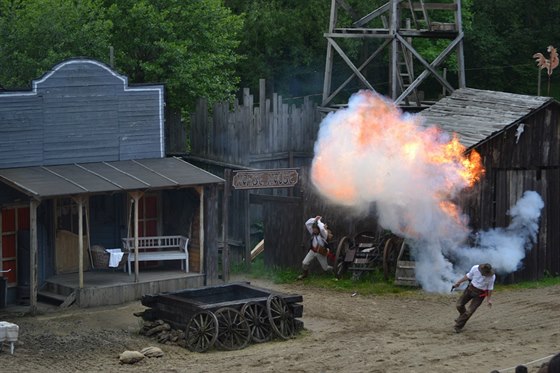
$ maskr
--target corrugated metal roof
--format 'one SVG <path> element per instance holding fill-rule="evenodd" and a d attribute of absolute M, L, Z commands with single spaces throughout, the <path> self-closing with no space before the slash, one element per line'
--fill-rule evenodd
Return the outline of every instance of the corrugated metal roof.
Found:
<path fill-rule="evenodd" d="M 450 96 L 445 97 L 429 108 L 420 113 L 428 125 L 436 125 L 448 132 L 457 134 L 461 143 L 469 148 L 488 138 L 494 133 L 498 132 L 522 119 L 532 112 L 542 107 L 554 99 L 549 97 L 533 96 L 467 88 L 463 88 L 454 91 Z"/>
<path fill-rule="evenodd" d="M 224 182 L 224 180 L 212 174 L 178 158 L 159 158 L 150 159 L 74 164 L 51 166 L 41 166 L 5 169 L 0 169 L 0 181 L 30 196 L 41 198 L 70 195 L 132 190 L 159 189 L 200 185 Z"/>

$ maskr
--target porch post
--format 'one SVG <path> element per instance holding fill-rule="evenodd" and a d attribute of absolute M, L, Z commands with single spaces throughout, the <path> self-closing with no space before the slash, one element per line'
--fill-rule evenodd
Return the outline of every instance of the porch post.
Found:
<path fill-rule="evenodd" d="M 2 207 L 0 204 L 0 271 L 4 270 L 3 269 L 3 257 L 2 238 Z"/>
<path fill-rule="evenodd" d="M 218 245 L 217 238 L 219 234 L 218 227 L 219 222 L 217 214 L 218 200 L 217 186 L 213 184 L 208 186 L 206 192 L 207 192 L 204 203 L 205 205 L 205 222 L 204 226 L 206 238 L 204 244 L 204 248 L 206 251 L 205 264 L 206 276 L 206 285 L 211 284 L 215 284 L 218 277 Z"/>
<path fill-rule="evenodd" d="M 251 266 L 251 253 L 252 249 L 251 244 L 251 226 L 250 221 L 251 223 L 250 206 L 250 190 L 246 190 L 244 194 L 245 200 L 244 199 L 245 221 L 244 225 L 245 237 L 245 254 L 244 252 L 245 268 L 248 270 Z"/>
<path fill-rule="evenodd" d="M 199 273 L 203 274 L 205 271 L 204 263 L 205 257 L 205 253 L 204 246 L 205 248 L 204 221 L 204 187 L 199 186 L 195 188 L 199 194 L 199 223 L 200 221 L 199 228 L 200 241 L 199 248 Z"/>
<path fill-rule="evenodd" d="M 78 222 L 79 228 L 78 226 L 79 245 L 78 243 L 79 253 L 78 257 L 79 259 L 79 289 L 83 289 L 84 285 L 84 281 L 83 254 L 83 198 L 79 196 L 78 201 Z"/>
<path fill-rule="evenodd" d="M 227 283 L 229 280 L 229 230 L 228 232 L 229 224 L 229 198 L 231 187 L 231 169 L 224 169 L 224 177 L 225 181 L 223 193 L 222 206 L 222 238 L 223 242 L 222 251 L 222 280 Z"/>
<path fill-rule="evenodd" d="M 129 192 L 130 196 L 133 198 L 134 202 L 134 245 L 135 261 L 134 265 L 135 271 L 135 282 L 139 282 L 139 263 L 138 256 L 139 252 L 138 247 L 138 232 L 139 228 L 138 223 L 138 217 L 139 213 L 138 208 L 138 203 L 143 194 L 144 193 L 136 191 L 134 192 Z"/>
<path fill-rule="evenodd" d="M 83 253 L 83 234 L 84 236 L 83 227 L 83 206 L 84 206 L 83 202 L 84 198 L 83 196 L 72 197 L 73 201 L 78 204 L 78 251 L 79 249 L 78 256 L 79 261 L 78 266 L 79 272 L 78 270 L 79 276 L 79 289 L 83 289 L 84 285 L 84 275 L 83 258 L 84 260 Z"/>
<path fill-rule="evenodd" d="M 30 314 L 35 315 L 37 311 L 38 278 L 38 252 L 37 229 L 37 208 L 40 202 L 31 198 L 29 207 L 30 219 Z"/>

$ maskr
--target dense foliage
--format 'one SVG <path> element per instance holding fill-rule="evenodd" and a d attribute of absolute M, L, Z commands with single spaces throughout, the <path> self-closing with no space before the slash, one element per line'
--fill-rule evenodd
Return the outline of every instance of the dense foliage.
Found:
<path fill-rule="evenodd" d="M 130 83 L 165 83 L 167 104 L 174 109 L 191 110 L 197 97 L 205 96 L 212 100 L 221 100 L 230 97 L 241 87 L 249 87 L 256 93 L 259 78 L 267 78 L 269 91 L 277 91 L 286 98 L 305 95 L 321 96 L 325 63 L 326 41 L 323 35 L 328 28 L 331 0 L 91 0 L 0 0 L 0 86 L 6 89 L 28 88 L 32 79 L 36 79 L 62 60 L 78 56 L 94 58 L 109 64 L 109 47 L 114 47 L 114 69 L 129 77 Z M 532 57 L 537 51 L 546 55 L 547 45 L 560 46 L 560 2 L 556 0 L 527 1 L 523 0 L 463 0 L 463 21 L 465 33 L 465 58 L 467 85 L 471 87 L 535 94 L 538 70 Z M 379 82 L 380 91 L 387 84 L 388 56 L 384 54 L 363 72 Z M 389 0 L 346 0 L 361 17 Z M 361 46 L 355 41 L 347 41 L 346 50 L 350 58 L 358 60 L 372 52 L 372 46 Z M 416 46 L 429 61 L 443 49 L 443 44 L 419 40 Z M 560 96 L 560 69 L 551 76 L 551 95 Z M 547 94 L 547 74 L 541 70 L 543 82 L 542 94 Z M 351 16 L 341 10 L 342 21 L 351 22 Z M 451 59 L 447 66 L 451 72 L 455 65 Z M 332 79 L 346 79 L 347 72 Z M 357 85 L 349 85 L 348 90 L 357 89 Z M 434 2 L 450 2 L 450 0 L 430 0 Z"/>
<path fill-rule="evenodd" d="M 29 87 L 31 80 L 40 77 L 47 71 L 63 60 L 77 56 L 87 56 L 102 60 L 107 60 L 109 43 L 112 23 L 107 19 L 105 10 L 99 0 L 85 0 L 78 2 L 71 0 L 0 0 L 0 85 L 6 89 L 22 88 Z"/>
<path fill-rule="evenodd" d="M 556 0 L 529 1 L 523 0 L 462 0 L 463 25 L 465 36 L 464 49 L 467 86 L 478 88 L 530 94 L 537 94 L 537 68 L 532 55 L 539 51 L 547 56 L 546 49 L 550 44 L 560 48 L 560 28 L 557 23 L 560 18 L 560 2 Z M 331 1 L 325 0 L 300 1 L 294 0 L 226 0 L 226 4 L 237 13 L 246 15 L 246 22 L 239 51 L 247 57 L 238 70 L 243 85 L 256 89 L 256 81 L 260 76 L 274 82 L 275 89 L 286 97 L 321 93 L 325 61 L 326 43 L 323 35 L 328 26 Z M 388 82 L 388 50 L 386 55 L 376 59 L 366 73 L 374 77 L 371 81 L 379 82 L 380 92 Z M 429 62 L 446 47 L 447 42 L 435 42 L 425 39 L 414 39 L 415 46 Z M 363 16 L 390 0 L 346 0 L 356 11 L 359 16 Z M 354 61 L 359 59 L 358 53 L 372 53 L 372 47 L 351 45 L 346 47 Z M 551 93 L 560 98 L 560 68 L 551 77 Z M 445 66 L 450 72 L 456 68 L 455 58 L 453 55 Z M 542 70 L 543 88 L 540 93 L 546 94 L 547 74 Z M 347 17 L 347 24 L 351 23 L 350 15 L 339 9 L 339 18 Z M 430 0 L 436 2 L 452 3 L 452 0 Z M 436 83 L 432 88 L 442 90 Z M 335 80 L 341 76 L 332 76 Z"/>
<path fill-rule="evenodd" d="M 58 63 L 71 57 L 82 56 L 98 59 L 108 64 L 110 45 L 114 48 L 114 68 L 129 77 L 129 83 L 165 83 L 167 104 L 176 109 L 190 109 L 198 96 L 205 96 L 213 100 L 226 99 L 237 89 L 239 79 L 235 71 L 238 58 L 239 33 L 243 25 L 241 17 L 233 14 L 220 0 L 205 0 L 193 1 L 171 0 L 0 0 L 0 84 L 6 89 L 29 87 L 31 80 L 39 77 Z"/>
<path fill-rule="evenodd" d="M 242 26 L 242 19 L 235 15 L 218 0 L 187 1 L 181 0 L 106 0 L 107 12 L 113 23 L 111 43 L 115 47 L 116 66 L 125 72 L 133 82 L 165 82 L 167 93 L 167 101 L 174 107 L 192 107 L 197 97 L 206 97 L 213 101 L 226 98 L 237 89 L 238 79 L 234 69 L 238 60 L 236 49 L 239 44 L 238 35 Z"/>
<path fill-rule="evenodd" d="M 537 77 L 538 71 L 532 55 L 538 51 L 548 57 L 546 50 L 550 44 L 560 49 L 560 28 L 558 24 L 560 17 L 560 2 L 556 0 L 528 1 L 517 0 L 473 0 L 472 7 L 473 18 L 471 27 L 466 31 L 465 40 L 465 56 L 467 72 L 467 85 L 472 87 L 521 93 L 537 94 Z M 555 92 L 556 97 L 560 97 L 560 78 L 560 68 L 552 74 L 553 84 L 551 94 Z M 543 86 L 547 79 L 546 73 L 542 71 Z M 543 89 L 541 94 L 547 94 L 547 90 Z"/>

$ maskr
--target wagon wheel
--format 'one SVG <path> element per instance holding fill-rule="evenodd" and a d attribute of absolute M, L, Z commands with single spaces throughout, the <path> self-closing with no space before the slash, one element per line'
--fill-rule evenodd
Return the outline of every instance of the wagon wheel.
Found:
<path fill-rule="evenodd" d="M 264 305 L 254 301 L 250 301 L 241 308 L 241 313 L 248 323 L 251 333 L 251 337 L 254 342 L 259 343 L 269 341 L 272 335 L 272 328 L 270 323 L 269 323 L 267 311 Z"/>
<path fill-rule="evenodd" d="M 347 270 L 348 264 L 345 260 L 346 253 L 351 245 L 351 240 L 348 236 L 344 236 L 340 241 L 337 247 L 335 262 L 334 268 L 335 276 L 340 279 L 344 274 Z"/>
<path fill-rule="evenodd" d="M 267 311 L 270 324 L 275 333 L 280 337 L 287 340 L 287 339 L 292 338 L 295 332 L 295 324 L 293 315 L 290 309 L 284 299 L 278 296 L 271 294 L 267 300 Z"/>
<path fill-rule="evenodd" d="M 387 280 L 393 275 L 395 274 L 397 259 L 399 253 L 399 249 L 401 245 L 401 238 L 393 236 L 387 240 L 384 246 L 383 257 L 383 263 L 384 279 Z"/>
<path fill-rule="evenodd" d="M 185 335 L 186 346 L 190 350 L 196 352 L 204 352 L 211 348 L 217 340 L 218 334 L 218 320 L 215 314 L 209 311 L 205 310 L 194 314 L 187 324 Z"/>
<path fill-rule="evenodd" d="M 229 307 L 224 307 L 219 309 L 215 312 L 218 322 L 218 335 L 216 341 L 217 346 L 226 350 L 235 350 L 244 348 L 249 342 L 251 338 L 251 333 L 248 322 L 245 319 L 240 312 L 233 308 Z"/>

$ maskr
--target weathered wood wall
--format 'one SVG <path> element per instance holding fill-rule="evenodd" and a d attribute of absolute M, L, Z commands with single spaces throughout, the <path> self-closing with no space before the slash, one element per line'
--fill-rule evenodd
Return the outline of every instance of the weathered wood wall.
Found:
<path fill-rule="evenodd" d="M 248 89 L 243 90 L 242 104 L 225 102 L 215 104 L 212 108 L 212 115 L 209 117 L 208 104 L 204 99 L 199 100 L 191 119 L 191 155 L 228 164 L 260 169 L 298 166 L 302 163 L 306 164 L 312 156 L 313 145 L 315 141 L 321 119 L 317 106 L 309 98 L 305 98 L 301 106 L 284 104 L 282 96 L 274 94 L 272 98 L 265 98 L 264 82 L 262 79 L 258 104 L 255 105 L 253 96 Z"/>
<path fill-rule="evenodd" d="M 41 79 L 34 81 L 32 91 L 0 92 L 0 168 L 47 165 L 148 158 L 159 158 L 164 157 L 163 86 L 159 85 L 136 87 L 129 87 L 126 77 L 119 75 L 97 60 L 68 60 L 56 66 Z"/>
<path fill-rule="evenodd" d="M 518 125 L 513 126 L 507 130 L 491 138 L 475 148 L 482 156 L 486 173 L 482 181 L 465 199 L 465 208 L 471 219 L 471 224 L 478 229 L 484 229 L 507 226 L 510 222 L 507 212 L 516 202 L 526 190 L 534 190 L 540 194 L 545 204 L 540 220 L 538 242 L 527 255 L 520 270 L 509 276 L 508 281 L 541 279 L 547 273 L 555 275 L 560 274 L 560 249 L 558 245 L 560 238 L 560 200 L 557 195 L 560 188 L 560 104 L 551 101 L 551 104 L 533 113 L 521 121 L 524 125 L 524 130 L 517 141 L 516 134 Z"/>

